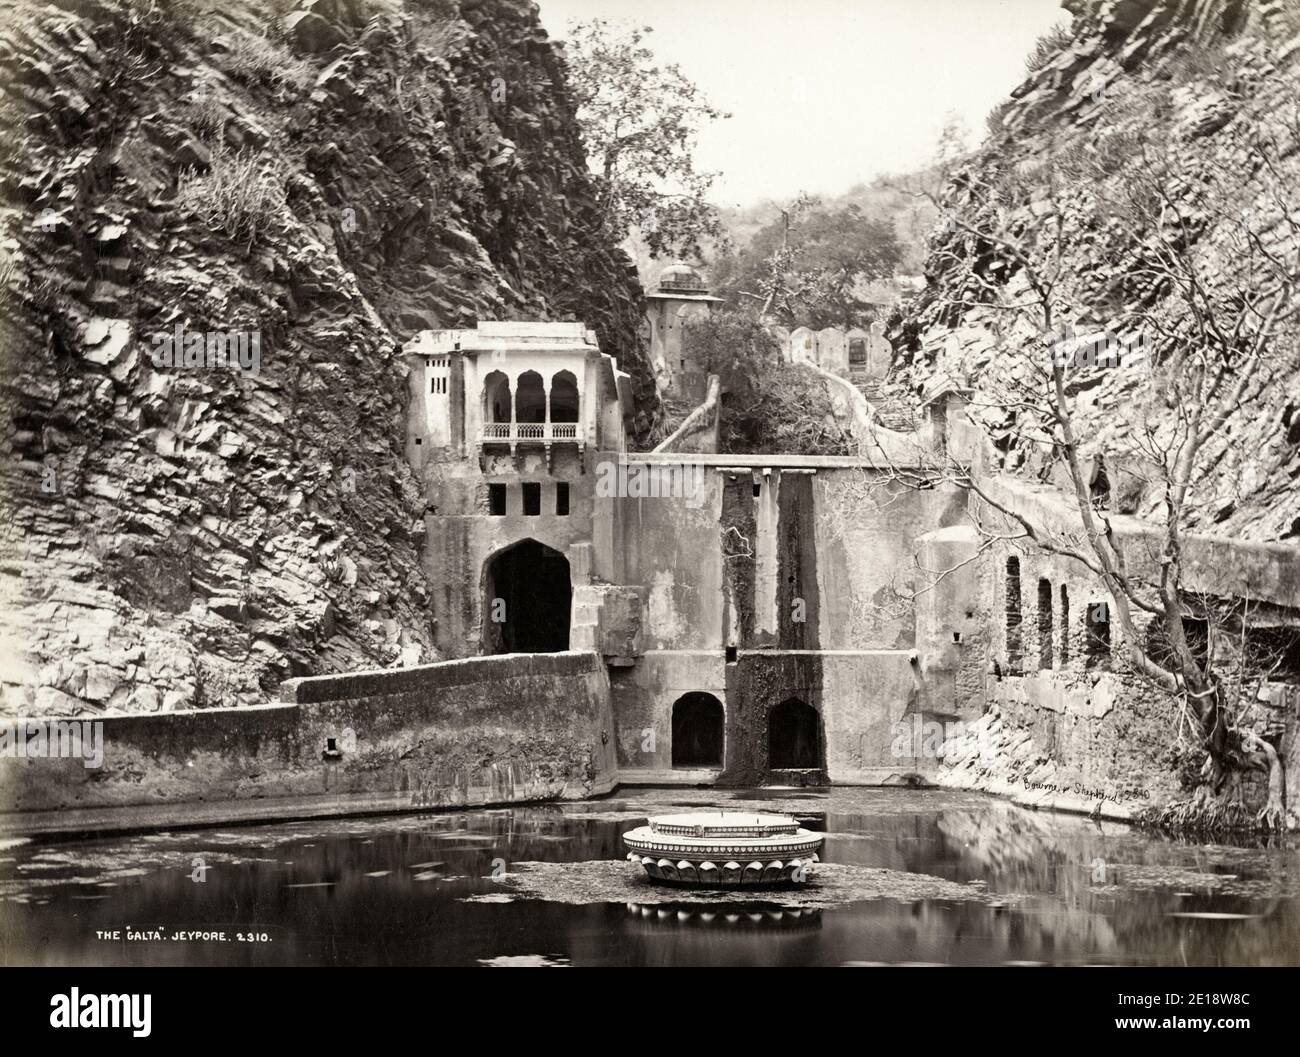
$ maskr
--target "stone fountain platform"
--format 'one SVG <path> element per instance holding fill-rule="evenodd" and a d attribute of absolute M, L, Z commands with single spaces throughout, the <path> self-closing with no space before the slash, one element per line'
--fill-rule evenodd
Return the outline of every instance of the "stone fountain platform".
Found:
<path fill-rule="evenodd" d="M 646 825 L 622 834 L 629 861 L 639 863 L 652 880 L 665 883 L 707 887 L 727 887 L 800 884 L 808 880 L 824 836 L 801 828 L 795 818 L 775 814 L 719 811 L 698 811 L 651 817 Z"/>

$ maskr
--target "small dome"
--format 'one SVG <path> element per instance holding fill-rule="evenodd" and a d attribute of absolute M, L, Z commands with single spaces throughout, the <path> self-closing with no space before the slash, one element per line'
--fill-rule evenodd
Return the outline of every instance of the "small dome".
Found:
<path fill-rule="evenodd" d="M 659 276 L 658 287 L 661 292 L 676 292 L 707 293 L 707 284 L 702 274 L 694 268 L 683 262 L 676 262 L 663 269 Z"/>

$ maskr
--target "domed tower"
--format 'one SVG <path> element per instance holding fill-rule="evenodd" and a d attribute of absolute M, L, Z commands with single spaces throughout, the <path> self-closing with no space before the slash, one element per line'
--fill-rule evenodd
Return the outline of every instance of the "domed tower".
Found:
<path fill-rule="evenodd" d="M 709 295 L 706 281 L 701 272 L 684 262 L 676 262 L 664 268 L 659 277 L 656 291 L 647 294 L 650 356 L 661 391 L 681 399 L 702 402 L 707 388 L 707 372 L 703 364 L 696 362 L 690 349 L 682 342 L 683 326 L 691 320 L 708 318 L 715 304 L 723 300 Z"/>

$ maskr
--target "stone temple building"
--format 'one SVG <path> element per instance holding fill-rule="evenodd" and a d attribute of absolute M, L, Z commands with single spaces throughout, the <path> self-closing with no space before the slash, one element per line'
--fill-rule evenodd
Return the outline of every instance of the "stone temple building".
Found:
<path fill-rule="evenodd" d="M 447 657 L 563 650 L 594 651 L 607 666 L 618 779 L 623 782 L 899 781 L 937 768 L 934 756 L 899 757 L 896 735 L 910 723 L 973 722 L 998 698 L 1043 709 L 1054 738 L 1092 736 L 1061 727 L 1073 709 L 1104 714 L 1122 694 L 1121 681 L 1101 659 L 1104 595 L 1087 573 L 1055 555 L 987 552 L 969 520 L 967 492 L 947 483 L 919 490 L 898 483 L 898 469 L 924 462 L 936 445 L 977 445 L 957 389 L 932 393 L 927 427 L 914 437 L 896 436 L 888 467 L 870 457 L 628 453 L 625 442 L 626 378 L 579 323 L 481 324 L 476 329 L 425 334 L 407 347 L 411 384 L 409 455 L 427 490 L 425 572 L 434 592 L 437 645 Z M 695 272 L 667 268 L 656 308 L 660 351 L 676 348 L 668 322 L 705 294 Z M 1279 607 L 1295 606 L 1297 582 L 1275 570 L 1256 589 Z M 1004 503 L 1040 507 L 1055 501 L 1022 485 L 997 481 Z M 1274 548 L 1259 561 L 1296 563 L 1290 548 Z M 1142 538 L 1142 528 L 1116 517 L 1117 530 Z"/>
<path fill-rule="evenodd" d="M 723 300 L 710 295 L 702 272 L 688 264 L 677 262 L 664 268 L 658 278 L 656 290 L 647 293 L 646 340 L 651 364 L 662 392 L 689 402 L 699 403 L 704 399 L 708 376 L 706 366 L 695 361 L 687 343 L 683 343 L 683 327 L 691 321 L 708 318 L 716 304 Z"/>
<path fill-rule="evenodd" d="M 202 800 L 211 818 L 270 812 L 276 799 L 310 813 L 391 810 L 597 795 L 621 785 L 951 784 L 1005 791 L 1025 801 L 1121 817 L 1180 795 L 1169 761 L 1170 702 L 1113 661 L 1118 633 L 1097 578 L 1073 558 L 978 529 L 970 491 L 929 472 L 944 453 L 975 467 L 983 497 L 1065 532 L 1078 514 L 1058 490 L 986 472 L 985 435 L 968 421 L 960 380 L 938 383 L 925 395 L 926 418 L 907 434 L 876 426 L 858 455 L 839 457 L 627 449 L 630 380 L 582 323 L 481 323 L 471 329 L 424 332 L 404 346 L 409 390 L 406 452 L 424 499 L 420 544 L 429 621 L 441 660 L 413 667 L 288 679 L 275 706 L 105 717 L 117 767 L 102 776 L 69 761 L 4 761 L 0 784 L 16 810 L 84 827 L 82 812 L 148 802 L 161 825 L 186 819 L 186 803 Z M 1190 536 L 1183 541 L 1189 590 L 1230 603 L 1249 590 L 1253 635 L 1276 643 L 1276 664 L 1255 690 L 1261 731 L 1273 734 L 1290 773 L 1299 771 L 1300 687 L 1300 560 L 1294 547 Z M 1154 569 L 1153 527 L 1111 506 L 1108 522 L 1131 570 Z M 851 376 L 823 369 L 847 399 L 863 400 Z M 1121 493 L 1095 474 L 1093 502 L 1105 506 Z M 1187 615 L 1188 635 L 1209 641 L 1196 613 Z"/>

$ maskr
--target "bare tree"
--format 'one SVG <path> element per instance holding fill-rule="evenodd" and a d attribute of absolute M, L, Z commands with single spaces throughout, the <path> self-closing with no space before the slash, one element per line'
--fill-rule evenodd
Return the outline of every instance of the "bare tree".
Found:
<path fill-rule="evenodd" d="M 997 435 L 1001 451 L 1038 452 L 1061 474 L 1078 520 L 1078 531 L 1056 531 L 998 499 L 976 468 L 944 455 L 932 466 L 902 473 L 931 486 L 938 477 L 956 482 L 979 498 L 972 506 L 987 537 L 1024 538 L 1046 551 L 1070 557 L 1087 569 L 1110 596 L 1121 662 L 1169 694 L 1196 730 L 1206 760 L 1190 813 L 1206 824 L 1241 822 L 1238 783 L 1244 770 L 1260 766 L 1270 769 L 1270 796 L 1257 821 L 1270 828 L 1285 824 L 1286 804 L 1275 747 L 1252 728 L 1240 701 L 1244 683 L 1225 679 L 1211 652 L 1192 649 L 1183 621 L 1198 612 L 1184 564 L 1186 527 L 1197 505 L 1214 501 L 1203 494 L 1207 451 L 1222 446 L 1224 426 L 1296 371 L 1300 237 L 1295 154 L 1300 123 L 1293 120 L 1276 142 L 1257 138 L 1251 158 L 1261 191 L 1255 204 L 1243 211 L 1237 174 L 1209 174 L 1184 167 L 1178 154 L 1144 142 L 1112 142 L 1109 150 L 1083 152 L 1053 145 L 1037 172 L 993 172 L 970 165 L 955 171 L 943 200 L 922 189 L 946 217 L 947 233 L 932 261 L 944 274 L 940 307 L 946 322 L 979 320 L 1000 334 L 999 350 L 981 380 L 981 392 L 968 409 L 971 419 Z M 1132 569 L 1105 510 L 1093 498 L 1090 443 L 1076 410 L 1078 393 L 1133 354 L 1147 378 L 1123 457 L 1137 464 L 1158 497 L 1155 560 Z M 1095 189 L 1096 223 L 1123 225 L 1123 235 L 1110 241 L 1121 258 L 1110 262 L 1132 300 L 1098 288 L 1066 252 L 1079 230 L 1080 186 Z M 1142 614 L 1158 623 L 1165 646 L 1154 652 L 1137 624 Z"/>

